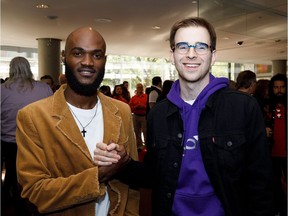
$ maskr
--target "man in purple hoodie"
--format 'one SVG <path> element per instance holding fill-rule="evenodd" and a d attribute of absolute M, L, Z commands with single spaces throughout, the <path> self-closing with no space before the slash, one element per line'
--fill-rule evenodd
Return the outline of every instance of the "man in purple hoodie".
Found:
<path fill-rule="evenodd" d="M 214 28 L 205 20 L 201 18 L 188 18 L 175 23 L 172 27 L 170 35 L 171 61 L 178 71 L 179 79 L 175 81 L 166 99 L 158 103 L 149 114 L 147 121 L 147 151 L 143 164 L 132 160 L 119 175 L 120 179 L 136 186 L 153 188 L 153 215 L 206 216 L 270 216 L 272 199 L 271 184 L 271 160 L 268 146 L 266 142 L 264 122 L 259 108 L 255 99 L 249 95 L 228 88 L 228 79 L 214 77 L 209 71 L 216 58 L 216 34 Z M 98 148 L 94 154 L 94 161 L 100 165 L 111 162 L 113 157 L 112 149 L 124 150 L 115 145 L 97 144 Z"/>

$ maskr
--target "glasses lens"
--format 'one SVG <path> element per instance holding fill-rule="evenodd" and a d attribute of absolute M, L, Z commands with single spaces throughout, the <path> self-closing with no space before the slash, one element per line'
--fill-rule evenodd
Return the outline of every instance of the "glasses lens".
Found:
<path fill-rule="evenodd" d="M 207 53 L 208 49 L 208 45 L 205 43 L 196 43 L 195 46 L 195 51 L 199 54 L 203 54 Z"/>
<path fill-rule="evenodd" d="M 189 45 L 188 44 L 184 42 L 181 42 L 176 44 L 176 48 L 177 52 L 182 53 L 187 53 L 189 49 Z"/>
<path fill-rule="evenodd" d="M 194 51 L 198 54 L 206 54 L 209 48 L 209 47 L 210 46 L 205 43 L 203 43 L 199 42 L 194 45 L 189 45 L 188 43 L 184 42 L 180 42 L 176 44 L 175 49 L 178 53 L 182 54 L 186 54 L 189 50 L 190 48 L 194 48 Z"/>

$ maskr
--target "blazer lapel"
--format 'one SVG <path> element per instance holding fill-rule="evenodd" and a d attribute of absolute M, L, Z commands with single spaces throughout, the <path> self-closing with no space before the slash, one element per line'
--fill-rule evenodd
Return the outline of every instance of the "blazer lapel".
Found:
<path fill-rule="evenodd" d="M 119 109 L 114 104 L 110 98 L 108 98 L 101 93 L 98 93 L 98 96 L 101 102 L 102 106 L 103 115 L 104 123 L 104 138 L 103 142 L 105 143 L 114 142 L 118 144 L 122 144 L 126 142 L 127 136 L 126 137 L 124 133 L 121 133 L 122 123 L 122 118 L 119 114 Z"/>
<path fill-rule="evenodd" d="M 64 96 L 64 92 L 66 85 L 62 85 L 59 90 L 54 93 L 54 98 L 52 112 L 53 117 L 58 119 L 57 123 L 56 124 L 56 128 L 66 137 L 70 140 L 73 145 L 77 146 L 82 153 L 91 161 L 92 159 L 85 141 L 82 136 L 71 112 L 69 109 Z"/>

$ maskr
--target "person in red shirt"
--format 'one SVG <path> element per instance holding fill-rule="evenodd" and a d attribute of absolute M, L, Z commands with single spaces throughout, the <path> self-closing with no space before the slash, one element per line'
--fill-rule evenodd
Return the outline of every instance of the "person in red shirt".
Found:
<path fill-rule="evenodd" d="M 275 214 L 283 215 L 287 215 L 287 193 L 286 189 L 287 185 L 287 133 L 286 135 L 287 127 L 287 77 L 283 74 L 275 74 L 271 79 L 269 89 L 270 99 L 269 97 L 270 103 L 271 129 L 272 129 L 272 154 L 274 185 L 274 204 Z"/>
<path fill-rule="evenodd" d="M 144 93 L 144 89 L 142 84 L 138 83 L 136 86 L 136 93 L 131 99 L 129 104 L 131 108 L 131 110 L 133 114 L 133 121 L 137 144 L 138 149 L 141 150 L 143 147 L 146 140 L 146 118 L 147 94 Z M 143 143 L 142 136 L 142 132 L 144 137 L 144 141 Z"/>

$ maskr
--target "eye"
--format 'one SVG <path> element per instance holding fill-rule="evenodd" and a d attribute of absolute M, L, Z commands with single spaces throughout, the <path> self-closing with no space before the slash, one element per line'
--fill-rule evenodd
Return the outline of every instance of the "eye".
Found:
<path fill-rule="evenodd" d="M 73 56 L 77 57 L 81 57 L 83 54 L 83 52 L 79 50 L 74 50 L 72 54 L 73 54 Z"/>
<path fill-rule="evenodd" d="M 187 43 L 182 43 L 184 42 L 176 44 L 177 49 L 184 50 L 188 49 L 188 47 L 189 47 Z"/>
<path fill-rule="evenodd" d="M 204 43 L 197 43 L 195 47 L 196 47 L 196 49 L 202 50 L 206 50 L 208 47 L 208 45 Z"/>
<path fill-rule="evenodd" d="M 104 54 L 101 52 L 95 52 L 94 51 L 93 56 L 95 59 L 100 59 L 104 58 Z"/>
<path fill-rule="evenodd" d="M 97 54 L 93 56 L 97 59 L 99 59 L 103 58 L 103 55 Z"/>

